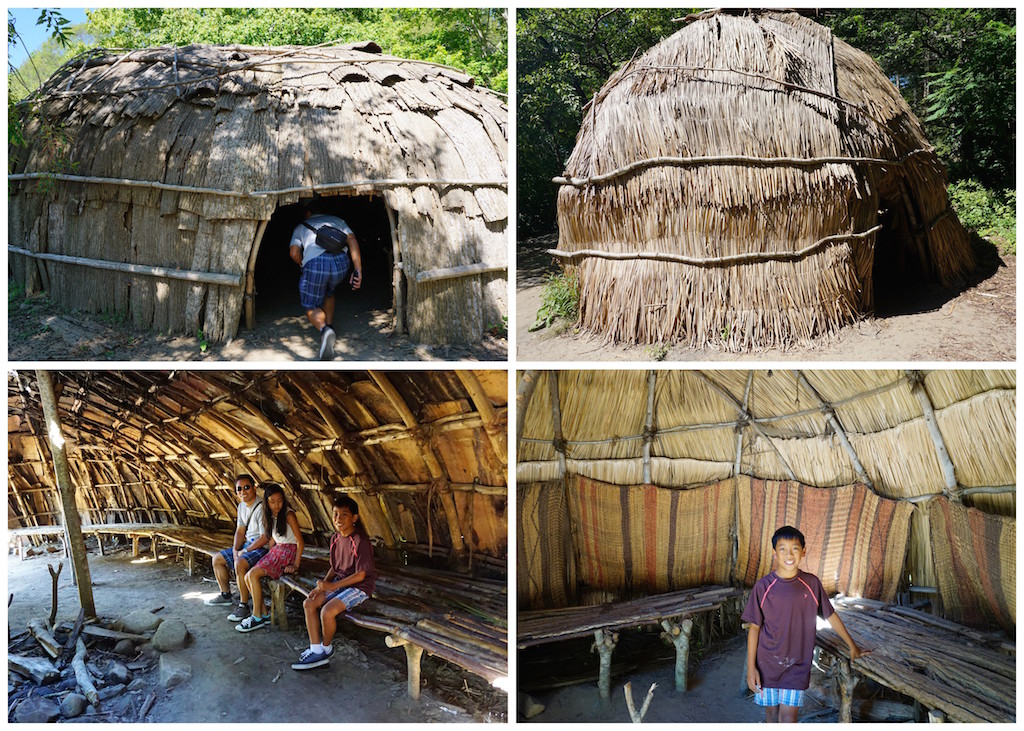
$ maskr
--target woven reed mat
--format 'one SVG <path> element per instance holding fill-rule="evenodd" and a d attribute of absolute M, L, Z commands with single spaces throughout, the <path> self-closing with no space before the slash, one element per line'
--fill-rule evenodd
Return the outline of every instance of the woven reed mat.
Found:
<path fill-rule="evenodd" d="M 742 476 L 736 479 L 739 510 L 739 548 L 735 573 L 736 580 L 749 587 L 773 569 L 772 535 L 782 525 L 793 525 L 805 535 L 806 553 L 800 569 L 818 576 L 829 595 L 840 593 L 889 601 L 895 597 L 908 546 L 912 504 L 879 498 L 863 485 L 816 489 L 796 482 L 775 482 Z"/>
<path fill-rule="evenodd" d="M 972 626 L 983 626 L 994 623 L 1011 633 L 1015 632 L 1016 556 L 1015 522 L 1013 518 L 988 515 L 978 510 L 954 504 L 943 496 L 928 501 L 929 530 L 935 568 L 944 614 Z"/>
<path fill-rule="evenodd" d="M 566 493 L 563 480 L 517 485 L 518 520 L 517 525 L 517 595 L 520 609 L 537 609 L 569 606 L 574 598 L 575 576 Z"/>
<path fill-rule="evenodd" d="M 594 588 L 657 593 L 694 586 L 728 584 L 732 559 L 732 534 L 735 510 L 735 491 L 731 481 L 694 489 L 676 490 L 649 485 L 635 486 L 616 486 L 576 475 L 569 478 L 570 511 L 575 529 L 576 552 L 580 559 L 578 569 L 582 583 Z"/>

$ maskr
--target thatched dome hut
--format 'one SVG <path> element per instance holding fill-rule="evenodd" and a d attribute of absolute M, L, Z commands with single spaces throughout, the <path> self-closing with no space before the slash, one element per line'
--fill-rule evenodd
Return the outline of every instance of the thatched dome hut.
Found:
<path fill-rule="evenodd" d="M 382 55 L 375 43 L 341 47 L 189 46 L 114 52 L 95 50 L 65 65 L 38 92 L 41 118 L 28 117 L 25 148 L 13 147 L 9 208 L 10 267 L 29 293 L 43 287 L 63 307 L 125 315 L 142 327 L 193 334 L 200 330 L 210 342 L 234 337 L 243 316 L 250 328 L 260 308 L 260 294 L 278 287 L 297 303 L 298 270 L 287 257 L 288 238 L 302 216 L 300 199 L 323 195 L 327 211 L 345 217 L 360 239 L 366 273 L 363 289 L 390 293 L 396 327 L 417 342 L 444 344 L 478 342 L 487 326 L 500 321 L 507 308 L 507 108 L 494 93 L 475 87 L 471 77 L 447 67 Z"/>
<path fill-rule="evenodd" d="M 809 539 L 804 569 L 820 576 L 827 592 L 891 602 L 900 597 L 931 601 L 932 612 L 969 625 L 1001 627 L 1012 635 L 1015 627 L 1015 375 L 1013 371 L 573 371 L 520 373 L 517 413 L 522 413 L 517 455 L 517 579 L 520 610 L 599 603 L 706 585 L 751 586 L 771 569 L 771 535 L 780 525 L 795 524 Z"/>
<path fill-rule="evenodd" d="M 52 374 L 82 524 L 162 522 L 211 528 L 231 527 L 235 514 L 234 474 L 251 473 L 257 480 L 282 483 L 311 545 L 321 544 L 332 531 L 330 493 L 342 491 L 355 497 L 370 535 L 383 551 L 449 557 L 456 565 L 469 559 L 505 571 L 507 502 L 506 377 L 503 371 L 418 372 L 59 372 Z M 8 528 L 58 524 L 61 508 L 35 373 L 22 371 L 9 375 L 8 440 Z"/>
<path fill-rule="evenodd" d="M 559 255 L 579 272 L 581 325 L 610 339 L 634 343 L 682 342 L 694 346 L 744 350 L 777 346 L 829 335 L 873 309 L 874 298 L 889 284 L 921 279 L 953 284 L 974 268 L 967 235 L 947 202 L 945 172 L 901 94 L 870 57 L 833 36 L 827 28 L 794 13 L 763 11 L 741 16 L 715 10 L 706 13 L 614 74 L 589 105 L 558 193 Z"/>

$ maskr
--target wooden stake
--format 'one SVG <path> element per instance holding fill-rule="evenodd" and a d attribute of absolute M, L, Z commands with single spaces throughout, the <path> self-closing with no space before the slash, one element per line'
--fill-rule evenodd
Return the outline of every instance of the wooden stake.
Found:
<path fill-rule="evenodd" d="M 639 713 L 637 713 L 633 702 L 631 688 L 631 682 L 627 682 L 624 687 L 624 692 L 627 708 L 633 723 L 641 723 L 648 709 L 652 699 L 654 690 L 658 687 L 657 683 L 653 683 L 650 687 L 648 691 Z"/>
<path fill-rule="evenodd" d="M 598 629 L 594 631 L 595 642 L 592 650 L 596 650 L 599 655 L 599 692 L 600 698 L 606 701 L 610 699 L 611 667 L 611 658 L 618 641 L 618 633 L 603 629 Z"/>
<path fill-rule="evenodd" d="M 47 427 L 48 437 L 62 505 L 63 521 L 69 540 L 72 562 L 81 605 L 87 617 L 91 618 L 96 616 L 95 604 L 92 593 L 92 584 L 80 518 L 75 502 L 75 488 L 71 481 L 65 446 L 50 372 L 41 369 L 36 371 L 37 381 Z"/>
<path fill-rule="evenodd" d="M 55 573 L 52 564 L 48 564 L 48 570 L 52 580 L 51 603 L 51 609 L 49 617 L 49 626 L 52 627 L 56 624 L 56 617 L 58 605 L 58 580 L 63 568 L 63 563 L 61 560 Z"/>
<path fill-rule="evenodd" d="M 678 623 L 668 620 L 662 620 L 661 625 L 665 631 L 663 635 L 673 643 L 676 651 L 675 674 L 675 688 L 677 692 L 685 692 L 687 688 L 687 670 L 690 638 L 693 627 L 693 619 L 687 618 Z"/>
<path fill-rule="evenodd" d="M 407 691 L 410 698 L 418 701 L 420 694 L 421 660 L 423 648 L 395 635 L 388 635 L 385 639 L 385 644 L 389 647 L 403 647 L 406 653 L 407 661 Z"/>

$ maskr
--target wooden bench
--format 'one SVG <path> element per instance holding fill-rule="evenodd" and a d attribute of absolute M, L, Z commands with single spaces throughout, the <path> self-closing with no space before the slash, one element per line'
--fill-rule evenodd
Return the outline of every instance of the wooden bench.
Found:
<path fill-rule="evenodd" d="M 647 624 L 660 624 L 676 649 L 675 686 L 678 691 L 685 691 L 690 636 L 693 624 L 692 616 L 717 609 L 729 599 L 741 596 L 742 592 L 739 588 L 716 586 L 705 586 L 646 597 L 618 603 L 522 612 L 518 613 L 517 636 L 517 647 L 521 649 L 567 639 L 593 636 L 599 657 L 599 691 L 602 698 L 610 699 L 611 671 L 611 657 L 617 643 L 619 629 Z"/>
<path fill-rule="evenodd" d="M 856 642 L 871 652 L 851 663 L 845 643 L 829 628 L 818 630 L 817 645 L 836 659 L 840 681 L 840 722 L 851 722 L 853 693 L 859 675 L 869 678 L 918 702 L 929 710 L 936 721 L 941 716 L 959 722 L 1015 722 L 1016 657 L 1015 644 L 1001 635 L 977 631 L 923 612 L 870 600 L 839 597 L 833 603 Z"/>
<path fill-rule="evenodd" d="M 60 525 L 46 525 L 44 526 L 30 526 L 11 529 L 8 529 L 9 541 L 13 540 L 20 560 L 24 560 L 26 555 L 27 547 L 31 542 L 29 539 L 33 537 L 55 536 L 61 536 L 64 547 L 64 554 L 68 556 L 68 548 L 66 539 L 64 537 L 64 528 Z"/>
<path fill-rule="evenodd" d="M 463 668 L 485 679 L 498 689 L 508 692 L 507 646 L 507 585 L 503 582 L 475 579 L 427 569 L 380 566 L 374 596 L 351 611 L 343 613 L 340 618 L 361 627 L 384 633 L 386 646 L 405 648 L 407 663 L 407 689 L 412 699 L 419 698 L 421 661 L 423 651 Z M 326 558 L 311 558 L 304 554 L 301 576 L 289 575 L 269 582 L 272 602 L 272 622 L 281 629 L 288 630 L 285 599 L 293 591 L 306 596 L 330 567 Z"/>

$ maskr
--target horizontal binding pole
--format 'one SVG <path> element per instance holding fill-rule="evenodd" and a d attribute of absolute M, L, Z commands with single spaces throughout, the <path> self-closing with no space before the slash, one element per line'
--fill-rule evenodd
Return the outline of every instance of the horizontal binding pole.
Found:
<path fill-rule="evenodd" d="M 242 275 L 238 275 L 166 268 L 124 263 L 30 251 L 19 247 L 9 245 L 7 250 L 11 253 L 20 254 L 33 258 L 100 269 L 143 275 L 235 287 L 240 287 Z"/>
<path fill-rule="evenodd" d="M 829 164 L 864 164 L 901 166 L 910 156 L 929 151 L 921 148 L 896 159 L 833 156 L 808 158 L 765 157 L 734 155 L 682 157 L 661 157 L 639 160 L 603 174 L 582 178 L 576 178 L 569 176 L 561 176 L 551 179 L 554 184 L 581 187 L 605 182 L 645 168 L 663 166 L 685 167 L 705 165 L 738 165 L 761 166 L 814 167 Z"/>
<path fill-rule="evenodd" d="M 307 192 L 312 193 L 362 188 L 446 187 L 457 188 L 507 188 L 507 180 L 449 180 L 428 178 L 418 179 L 371 179 L 355 181 L 308 185 L 272 190 L 242 191 L 199 187 L 150 181 L 57 173 L 31 172 L 7 175 L 9 181 L 44 179 L 72 182 L 144 188 L 177 192 L 249 199 L 262 199 L 272 196 Z"/>
<path fill-rule="evenodd" d="M 756 252 L 718 257 L 698 258 L 683 255 L 659 252 L 611 252 L 589 249 L 567 252 L 556 249 L 545 250 L 549 254 L 562 259 L 599 258 L 614 260 L 644 260 L 661 261 L 699 266 L 716 266 L 728 264 L 758 263 L 768 261 L 782 261 L 799 259 L 829 244 L 850 240 L 862 239 L 880 230 L 883 226 L 877 225 L 861 233 L 839 234 L 823 238 L 799 250 L 790 252 Z"/>
<path fill-rule="evenodd" d="M 425 271 L 417 273 L 415 278 L 417 283 L 450 279 L 490 272 L 507 271 L 507 265 L 502 264 L 498 265 L 493 265 L 482 263 L 471 264 Z"/>

